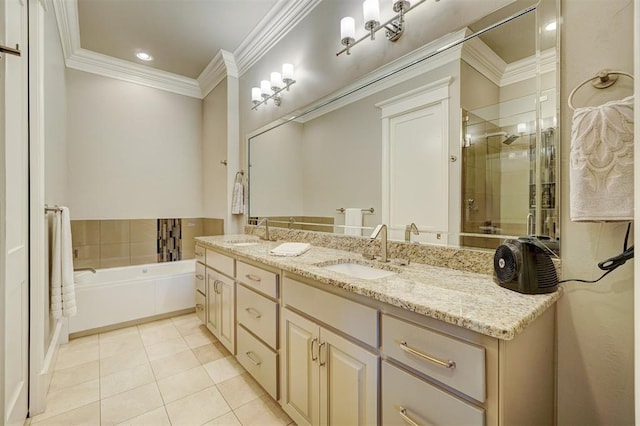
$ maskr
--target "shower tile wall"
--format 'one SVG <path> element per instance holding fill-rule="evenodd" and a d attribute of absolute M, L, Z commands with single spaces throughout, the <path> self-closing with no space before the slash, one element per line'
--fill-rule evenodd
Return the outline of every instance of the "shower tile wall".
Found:
<path fill-rule="evenodd" d="M 134 219 L 132 220 L 71 220 L 71 226 L 75 268 L 91 267 L 96 268 L 107 268 L 112 267 L 154 263 L 158 262 L 158 219 Z M 223 219 L 195 218 L 188 219 L 180 219 L 181 239 L 178 243 L 182 246 L 181 259 L 194 259 L 195 236 L 218 235 L 223 234 Z"/>

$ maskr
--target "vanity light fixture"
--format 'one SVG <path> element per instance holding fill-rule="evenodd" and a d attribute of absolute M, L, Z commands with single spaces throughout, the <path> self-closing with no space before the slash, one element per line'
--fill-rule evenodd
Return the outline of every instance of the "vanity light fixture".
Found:
<path fill-rule="evenodd" d="M 141 60 L 145 61 L 149 61 L 153 60 L 153 57 L 149 54 L 145 52 L 141 51 L 137 53 L 136 52 L 136 57 Z"/>
<path fill-rule="evenodd" d="M 397 41 L 403 34 L 405 26 L 404 16 L 411 10 L 428 0 L 419 0 L 413 6 L 408 0 L 393 0 L 393 10 L 396 14 L 384 23 L 380 24 L 380 17 L 379 0 L 365 0 L 363 4 L 364 27 L 369 33 L 356 40 L 355 37 L 355 21 L 353 17 L 346 17 L 342 19 L 340 23 L 341 33 L 341 43 L 345 48 L 336 53 L 336 57 L 346 52 L 347 56 L 351 54 L 350 49 L 357 44 L 368 38 L 375 40 L 375 34 L 378 30 L 385 29 L 387 39 L 393 42 Z M 441 0 L 434 0 L 437 2 Z"/>
<path fill-rule="evenodd" d="M 293 64 L 283 64 L 282 73 L 278 72 L 272 72 L 270 75 L 270 80 L 262 80 L 259 87 L 254 87 L 251 89 L 252 109 L 256 109 L 261 105 L 267 103 L 271 98 L 276 106 L 281 106 L 281 94 L 284 90 L 289 91 L 290 86 L 296 82 L 293 78 Z"/>

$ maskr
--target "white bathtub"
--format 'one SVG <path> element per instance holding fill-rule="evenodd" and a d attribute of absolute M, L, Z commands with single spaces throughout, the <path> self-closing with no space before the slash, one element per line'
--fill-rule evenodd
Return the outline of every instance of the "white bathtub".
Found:
<path fill-rule="evenodd" d="M 195 260 L 185 260 L 183 261 L 102 269 L 98 269 L 95 274 L 89 271 L 79 271 L 75 273 L 77 311 L 77 315 L 69 318 L 69 333 L 74 333 L 178 311 L 195 308 Z"/>

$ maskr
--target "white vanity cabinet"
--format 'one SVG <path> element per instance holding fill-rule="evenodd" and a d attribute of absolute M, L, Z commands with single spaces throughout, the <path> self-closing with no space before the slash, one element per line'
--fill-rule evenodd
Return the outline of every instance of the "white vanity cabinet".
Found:
<path fill-rule="evenodd" d="M 239 362 L 274 399 L 279 399 L 278 374 L 278 356 L 279 344 L 278 333 L 279 311 L 279 273 L 266 267 L 260 267 L 242 260 L 237 260 L 236 267 L 237 295 L 236 299 L 237 319 L 237 358 Z"/>
<path fill-rule="evenodd" d="M 281 406 L 298 425 L 334 424 L 339 425 L 376 425 L 378 421 L 378 380 L 379 358 L 374 351 L 352 341 L 351 338 L 366 337 L 377 333 L 377 311 L 311 287 L 301 282 L 287 277 L 284 281 L 283 302 L 287 307 L 283 309 L 281 324 L 282 348 L 282 395 Z M 350 327 L 352 319 L 356 324 L 368 318 L 367 330 L 363 329 L 357 336 L 342 336 L 338 332 Z M 322 309 L 316 312 L 319 318 L 307 318 L 293 311 L 309 313 L 312 304 Z M 335 331 L 323 325 L 332 322 L 338 327 Z M 321 302 L 315 297 L 322 293 Z"/>
<path fill-rule="evenodd" d="M 234 259 L 209 249 L 206 250 L 206 326 L 230 352 L 235 354 L 235 285 L 233 277 Z M 232 273 L 230 276 L 224 274 Z"/>
<path fill-rule="evenodd" d="M 206 249 L 202 246 L 197 244 L 195 248 L 195 257 L 196 261 L 195 270 L 195 281 L 196 285 L 195 302 L 195 312 L 197 316 L 203 324 L 206 324 L 206 274 L 205 257 Z"/>

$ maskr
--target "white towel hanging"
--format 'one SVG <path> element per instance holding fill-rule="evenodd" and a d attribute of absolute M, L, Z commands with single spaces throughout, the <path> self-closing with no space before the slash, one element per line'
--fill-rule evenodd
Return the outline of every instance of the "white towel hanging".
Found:
<path fill-rule="evenodd" d="M 232 197 L 232 214 L 245 214 L 244 186 L 242 180 L 243 172 L 239 170 L 236 174 L 235 180 Z"/>
<path fill-rule="evenodd" d="M 345 208 L 345 226 L 354 227 L 352 228 L 345 228 L 344 235 L 358 236 L 362 236 L 362 230 L 359 228 L 363 226 L 363 212 L 361 208 Z"/>
<path fill-rule="evenodd" d="M 68 317 L 76 315 L 77 311 L 75 295 L 75 288 L 73 267 L 72 244 L 69 209 L 61 206 L 60 211 L 56 211 L 53 223 L 53 231 L 51 261 L 51 310 L 53 317 L 57 319 L 63 316 Z"/>

